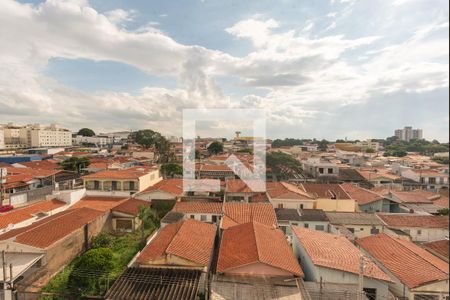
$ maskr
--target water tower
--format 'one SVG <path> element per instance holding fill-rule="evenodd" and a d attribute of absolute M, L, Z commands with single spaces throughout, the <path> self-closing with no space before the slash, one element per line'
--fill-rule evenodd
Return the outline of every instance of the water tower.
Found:
<path fill-rule="evenodd" d="M 235 138 L 236 140 L 239 139 L 241 132 L 240 131 L 237 131 L 235 132 L 236 136 Z"/>

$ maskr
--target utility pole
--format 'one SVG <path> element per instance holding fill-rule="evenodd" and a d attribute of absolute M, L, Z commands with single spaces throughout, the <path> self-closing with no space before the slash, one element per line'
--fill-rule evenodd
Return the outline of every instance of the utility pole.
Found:
<path fill-rule="evenodd" d="M 3 206 L 3 198 L 4 200 L 3 193 L 3 174 L 4 170 L 7 170 L 3 168 L 0 168 L 0 207 Z"/>
<path fill-rule="evenodd" d="M 359 267 L 359 275 L 358 286 L 357 299 L 359 300 L 363 300 L 363 289 L 364 271 L 364 267 L 365 259 L 363 255 L 360 256 Z"/>

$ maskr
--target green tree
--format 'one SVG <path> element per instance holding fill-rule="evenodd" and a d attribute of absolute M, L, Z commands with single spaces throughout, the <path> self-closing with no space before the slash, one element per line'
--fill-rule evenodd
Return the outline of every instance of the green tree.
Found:
<path fill-rule="evenodd" d="M 215 141 L 209 145 L 207 149 L 210 154 L 217 154 L 222 153 L 224 148 L 223 149 L 223 144 L 219 142 Z"/>
<path fill-rule="evenodd" d="M 375 153 L 376 151 L 375 150 L 371 148 L 367 148 L 365 151 L 365 153 Z"/>
<path fill-rule="evenodd" d="M 87 128 L 83 128 L 78 131 L 77 135 L 85 136 L 86 137 L 90 137 L 95 136 L 95 132 L 91 129 Z"/>
<path fill-rule="evenodd" d="M 439 215 L 443 215 L 448 216 L 449 214 L 449 209 L 447 208 L 441 208 L 443 209 L 439 209 L 438 212 Z"/>
<path fill-rule="evenodd" d="M 86 167 L 89 166 L 90 162 L 89 158 L 85 157 L 72 157 L 65 160 L 60 163 L 64 170 L 73 171 L 81 174 L 81 170 Z"/>
<path fill-rule="evenodd" d="M 323 139 L 317 143 L 318 145 L 318 149 L 321 151 L 325 151 L 327 150 L 327 146 L 329 143 L 327 140 Z"/>
<path fill-rule="evenodd" d="M 302 167 L 300 162 L 290 155 L 285 153 L 279 152 L 273 152 L 266 155 L 266 163 L 267 167 L 271 169 L 273 174 L 279 179 L 287 179 L 291 178 L 295 174 L 302 173 Z"/>
<path fill-rule="evenodd" d="M 160 171 L 164 178 L 172 178 L 176 175 L 183 175 L 183 169 L 181 165 L 176 163 L 168 163 L 161 165 L 160 170 Z"/>
<path fill-rule="evenodd" d="M 140 205 L 138 209 L 138 215 L 139 221 L 140 219 L 142 223 L 141 226 L 141 241 L 143 245 L 145 242 L 145 229 L 147 229 L 151 227 L 155 227 L 159 226 L 159 218 L 158 216 L 153 209 L 148 206 Z"/>
<path fill-rule="evenodd" d="M 80 258 L 76 261 L 68 279 L 68 286 L 72 288 L 72 292 L 78 295 L 85 294 L 85 293 L 96 294 L 100 293 L 100 288 L 99 284 L 101 280 L 105 278 L 114 267 L 113 260 L 113 250 L 106 248 L 97 248 L 89 250 L 79 257 Z"/>
<path fill-rule="evenodd" d="M 158 132 L 148 129 L 136 131 L 130 134 L 131 139 L 136 143 L 146 149 L 150 148 L 154 148 L 156 153 L 158 162 L 162 163 L 166 163 L 174 160 L 174 153 L 171 152 L 170 145 L 169 141 L 163 136 Z"/>

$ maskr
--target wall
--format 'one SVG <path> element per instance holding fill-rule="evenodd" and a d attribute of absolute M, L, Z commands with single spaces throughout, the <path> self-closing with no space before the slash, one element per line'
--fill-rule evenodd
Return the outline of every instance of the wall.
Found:
<path fill-rule="evenodd" d="M 254 263 L 230 270 L 228 270 L 222 274 L 231 275 L 241 275 L 262 276 L 278 276 L 293 277 L 293 274 L 289 272 L 270 266 L 259 262 Z"/>
<path fill-rule="evenodd" d="M 281 199 L 269 199 L 272 204 L 274 208 L 278 208 L 280 203 L 281 204 L 283 205 L 283 208 L 302 209 L 313 209 L 315 205 L 315 200 L 301 200 Z"/>
<path fill-rule="evenodd" d="M 350 212 L 355 212 L 356 210 L 356 204 L 355 200 L 351 199 L 332 199 L 318 198 L 320 199 L 316 199 L 316 209 L 321 209 L 325 211 Z"/>
<path fill-rule="evenodd" d="M 159 170 L 151 170 L 150 173 L 143 176 L 139 177 L 139 190 L 140 192 L 151 186 L 152 186 L 162 180 L 162 177 L 160 177 Z"/>
<path fill-rule="evenodd" d="M 220 224 L 221 214 L 208 214 L 204 213 L 200 214 L 196 213 L 184 213 L 187 219 L 188 218 L 193 219 L 195 220 L 204 222 L 208 222 L 212 223 L 213 222 L 212 219 L 213 216 L 216 216 L 217 219 L 216 224 Z M 202 215 L 203 216 L 207 218 L 204 220 L 201 219 Z M 193 215 L 193 218 L 192 217 Z"/>
<path fill-rule="evenodd" d="M 449 230 L 447 229 L 429 228 L 422 228 L 402 227 L 394 227 L 397 229 L 401 229 L 399 230 L 406 231 L 411 237 L 412 241 L 417 242 L 426 242 L 440 240 L 445 239 L 449 234 Z M 421 233 L 419 235 L 419 231 L 420 229 Z"/>

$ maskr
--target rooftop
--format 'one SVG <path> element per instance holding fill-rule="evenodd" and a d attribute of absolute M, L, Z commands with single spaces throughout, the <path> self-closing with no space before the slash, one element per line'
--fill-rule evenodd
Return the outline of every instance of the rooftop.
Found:
<path fill-rule="evenodd" d="M 300 221 L 300 215 L 298 210 L 296 209 L 279 208 L 275 208 L 275 210 L 276 216 L 278 221 Z"/>
<path fill-rule="evenodd" d="M 175 206 L 171 210 L 175 212 L 188 213 L 196 213 L 217 214 L 221 214 L 222 210 L 222 205 L 224 205 L 220 202 L 204 202 L 185 201 L 181 202 L 176 202 Z"/>
<path fill-rule="evenodd" d="M 383 225 L 383 222 L 374 214 L 367 213 L 361 212 L 325 212 L 331 224 L 349 225 L 347 224 L 356 225 Z"/>
<path fill-rule="evenodd" d="M 448 280 L 448 264 L 430 253 L 411 242 L 405 240 L 392 237 L 386 234 L 381 234 L 370 236 L 357 240 L 357 243 L 369 253 L 373 257 L 377 260 L 409 288 L 414 288 L 425 284 L 443 280 Z"/>
<path fill-rule="evenodd" d="M 150 206 L 150 202 L 142 200 L 131 198 L 122 202 L 118 205 L 112 208 L 112 211 L 123 213 L 130 215 L 137 216 L 139 212 L 139 207 L 142 206 Z"/>
<path fill-rule="evenodd" d="M 364 254 L 357 248 L 345 237 L 324 232 L 312 230 L 295 226 L 291 226 L 296 237 L 299 241 L 312 261 L 314 265 L 344 271 L 355 274 L 359 274 L 360 262 L 360 257 Z M 387 274 L 386 274 L 377 266 L 371 261 L 367 261 L 364 275 L 373 278 L 385 281 L 392 281 Z"/>
<path fill-rule="evenodd" d="M 134 167 L 126 169 L 118 170 L 107 170 L 98 172 L 84 176 L 83 175 L 83 179 L 116 179 L 120 180 L 133 179 L 138 179 L 143 176 L 147 174 L 153 170 L 152 168 L 141 166 L 137 166 L 139 167 Z"/>
<path fill-rule="evenodd" d="M 105 212 L 109 211 L 113 208 L 121 204 L 127 200 L 128 198 L 121 197 L 99 196 L 86 196 L 74 204 L 71 208 L 81 208 L 86 207 L 94 209 Z"/>
<path fill-rule="evenodd" d="M 312 183 L 302 183 L 302 186 L 305 191 L 309 194 L 316 198 L 326 198 L 330 199 L 334 197 L 336 197 L 336 199 L 352 199 L 339 184 Z"/>
<path fill-rule="evenodd" d="M 266 185 L 267 193 L 271 199 L 278 199 L 301 200 L 312 200 L 312 198 L 304 191 L 300 189 L 294 185 L 284 182 L 267 182 Z"/>
<path fill-rule="evenodd" d="M 190 219 L 183 221 L 167 225 L 159 231 L 152 241 L 145 247 L 137 258 L 136 262 L 140 264 L 146 264 L 156 260 L 163 259 L 168 255 L 172 255 L 194 262 L 203 266 L 208 266 L 211 259 L 212 252 L 216 231 L 216 225 L 205 223 Z"/>
<path fill-rule="evenodd" d="M 411 227 L 434 228 L 441 228 L 443 229 L 448 228 L 449 217 L 447 216 L 419 215 L 400 214 L 378 214 L 378 217 L 389 226 L 398 227 Z"/>
<path fill-rule="evenodd" d="M 437 254 L 447 258 L 448 261 L 449 255 L 449 240 L 437 240 L 439 241 L 435 241 L 422 244 L 423 247 L 433 253 L 437 253 Z"/>
<path fill-rule="evenodd" d="M 158 191 L 162 191 L 171 194 L 175 196 L 178 196 L 183 194 L 183 179 L 164 179 L 153 185 L 147 188 L 139 194 L 144 194 L 149 192 Z"/>
<path fill-rule="evenodd" d="M 383 196 L 377 193 L 357 186 L 349 183 L 346 183 L 341 185 L 341 186 L 347 193 L 351 198 L 357 201 L 358 205 L 364 205 L 380 200 L 384 198 Z"/>
<path fill-rule="evenodd" d="M 233 226 L 250 222 L 255 221 L 268 226 L 277 226 L 277 221 L 275 213 L 272 204 L 268 203 L 247 203 L 229 202 L 224 204 L 223 208 L 224 214 L 222 221 L 222 228 L 226 229 Z"/>
<path fill-rule="evenodd" d="M 238 225 L 228 229 L 223 232 L 219 252 L 216 272 L 225 273 L 230 270 L 259 262 L 288 272 L 296 276 L 303 276 L 303 273 L 287 242 L 282 231 L 273 227 L 266 226 L 257 222 L 249 222 L 249 223 Z"/>

